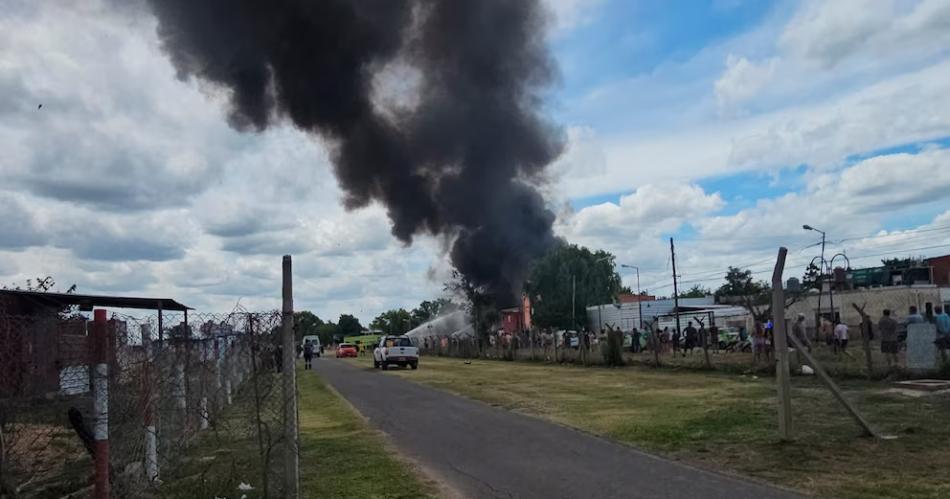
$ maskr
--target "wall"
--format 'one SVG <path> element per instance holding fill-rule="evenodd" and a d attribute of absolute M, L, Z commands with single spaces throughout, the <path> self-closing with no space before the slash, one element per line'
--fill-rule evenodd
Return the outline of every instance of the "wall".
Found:
<path fill-rule="evenodd" d="M 926 303 L 938 304 L 942 302 L 941 294 L 947 295 L 947 291 L 934 286 L 922 286 L 920 287 L 886 287 L 861 290 L 835 292 L 833 296 L 835 309 L 845 323 L 854 326 L 859 324 L 861 320 L 860 316 L 851 304 L 856 304 L 860 307 L 866 305 L 865 312 L 874 320 L 880 318 L 884 309 L 892 309 L 892 316 L 899 320 L 908 313 L 908 308 L 912 305 L 917 306 L 919 311 L 924 314 Z M 804 299 L 792 305 L 786 309 L 786 317 L 792 318 L 801 313 L 805 314 L 808 326 L 814 326 L 814 320 L 817 312 L 818 294 L 810 294 Z M 830 302 L 827 292 L 822 298 L 822 309 L 824 314 L 830 310 Z"/>

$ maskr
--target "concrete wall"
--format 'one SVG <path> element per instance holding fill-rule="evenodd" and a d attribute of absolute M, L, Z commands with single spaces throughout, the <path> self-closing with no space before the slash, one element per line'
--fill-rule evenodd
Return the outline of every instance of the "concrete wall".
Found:
<path fill-rule="evenodd" d="M 835 292 L 833 296 L 834 308 L 845 323 L 851 326 L 859 325 L 861 319 L 851 304 L 856 304 L 860 307 L 866 304 L 865 312 L 875 321 L 881 317 L 884 309 L 892 309 L 892 316 L 899 320 L 906 315 L 911 304 L 917 306 L 921 314 L 925 312 L 926 304 L 938 305 L 950 298 L 950 288 L 940 288 L 933 286 L 912 287 L 886 287 L 861 290 Z M 785 317 L 792 318 L 799 313 L 806 314 L 808 326 L 813 326 L 818 306 L 818 294 L 813 294 L 787 308 Z M 826 292 L 822 298 L 822 312 L 827 313 L 830 309 L 829 297 Z"/>

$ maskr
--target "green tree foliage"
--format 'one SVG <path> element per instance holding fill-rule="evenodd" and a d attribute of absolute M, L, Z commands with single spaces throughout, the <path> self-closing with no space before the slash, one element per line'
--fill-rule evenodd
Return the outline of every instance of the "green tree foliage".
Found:
<path fill-rule="evenodd" d="M 496 302 L 492 296 L 483 289 L 475 285 L 458 271 L 453 271 L 452 279 L 445 283 L 445 290 L 456 296 L 461 297 L 464 303 L 463 308 L 472 322 L 476 336 L 483 339 L 487 337 L 490 331 L 490 326 L 498 322 L 499 316 Z"/>
<path fill-rule="evenodd" d="M 716 291 L 716 295 L 721 296 L 729 296 L 736 297 L 758 295 L 762 293 L 769 287 L 765 282 L 757 282 L 753 280 L 751 270 L 744 270 L 730 266 L 725 277 L 726 282 Z"/>
<path fill-rule="evenodd" d="M 294 313 L 295 337 L 298 344 L 304 336 L 315 335 L 319 335 L 319 328 L 324 322 L 318 317 L 310 311 L 300 311 Z M 321 337 L 320 339 L 324 344 L 329 343 L 330 338 Z"/>
<path fill-rule="evenodd" d="M 420 305 L 411 311 L 412 327 L 416 327 L 437 316 L 451 303 L 447 298 L 440 298 L 430 301 L 427 300 L 420 303 Z"/>
<path fill-rule="evenodd" d="M 383 331 L 385 334 L 398 335 L 404 334 L 414 327 L 410 313 L 404 309 L 400 308 L 386 311 L 375 318 L 370 324 L 370 329 L 376 331 Z"/>
<path fill-rule="evenodd" d="M 819 289 L 819 283 L 821 275 L 821 271 L 819 266 L 812 262 L 806 268 L 802 278 L 802 290 Z"/>
<path fill-rule="evenodd" d="M 340 334 L 344 336 L 352 336 L 361 334 L 363 327 L 357 318 L 349 314 L 341 314 L 337 323 Z"/>
<path fill-rule="evenodd" d="M 711 290 L 702 286 L 697 284 L 685 292 L 679 295 L 680 298 L 703 298 L 706 296 L 713 294 Z"/>
<path fill-rule="evenodd" d="M 331 322 L 326 322 L 317 327 L 317 334 L 320 336 L 321 342 L 326 342 L 326 344 L 342 341 L 343 337 L 338 326 Z"/>
<path fill-rule="evenodd" d="M 606 251 L 592 251 L 587 248 L 571 244 L 564 244 L 554 248 L 534 265 L 526 287 L 533 301 L 534 322 L 539 326 L 572 329 L 577 329 L 586 322 L 586 306 L 613 302 L 621 289 L 621 278 L 615 270 L 614 256 Z M 576 294 L 574 310 L 575 323 L 571 322 L 572 275 L 576 283 Z"/>

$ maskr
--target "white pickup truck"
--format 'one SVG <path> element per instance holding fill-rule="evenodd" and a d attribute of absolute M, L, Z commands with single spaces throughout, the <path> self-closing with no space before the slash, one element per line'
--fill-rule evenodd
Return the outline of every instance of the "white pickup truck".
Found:
<path fill-rule="evenodd" d="M 409 366 L 412 369 L 417 369 L 418 365 L 418 351 L 416 347 L 412 345 L 411 340 L 406 336 L 384 336 L 380 338 L 380 343 L 374 350 L 374 367 L 380 368 L 384 370 L 388 369 L 388 366 L 394 364 L 403 367 Z"/>

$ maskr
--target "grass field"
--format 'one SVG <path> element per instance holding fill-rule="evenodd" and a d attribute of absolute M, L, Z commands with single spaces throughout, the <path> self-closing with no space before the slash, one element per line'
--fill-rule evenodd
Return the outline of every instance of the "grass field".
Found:
<path fill-rule="evenodd" d="M 808 493 L 831 497 L 950 497 L 950 395 L 916 397 L 890 392 L 890 384 L 854 380 L 841 383 L 848 396 L 881 433 L 899 436 L 896 440 L 879 441 L 861 437 L 859 429 L 825 389 L 812 378 L 793 378 L 794 442 L 780 443 L 777 438 L 773 379 L 746 375 L 653 369 L 641 367 L 607 369 L 533 363 L 474 360 L 470 365 L 458 359 L 424 357 L 418 371 L 398 370 L 391 374 L 476 399 L 514 411 L 539 416 L 698 465 L 759 478 Z M 352 362 L 368 363 L 367 359 L 356 359 Z"/>
<path fill-rule="evenodd" d="M 340 398 L 312 373 L 298 370 L 299 418 L 301 447 L 300 464 L 301 497 L 306 499 L 335 498 L 405 499 L 435 497 L 435 485 L 424 480 L 407 464 L 394 457 L 387 449 L 383 437 L 367 427 L 362 419 Z M 163 488 L 165 497 L 239 497 L 245 492 L 248 499 L 256 497 L 257 490 L 238 493 L 237 486 L 240 481 L 252 482 L 261 473 L 256 468 L 257 442 L 252 438 L 240 440 L 215 441 L 213 445 L 200 445 L 190 451 L 205 469 L 199 474 L 169 478 Z"/>

